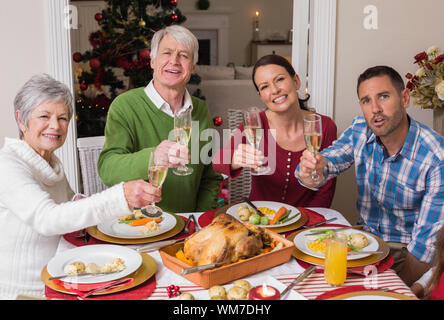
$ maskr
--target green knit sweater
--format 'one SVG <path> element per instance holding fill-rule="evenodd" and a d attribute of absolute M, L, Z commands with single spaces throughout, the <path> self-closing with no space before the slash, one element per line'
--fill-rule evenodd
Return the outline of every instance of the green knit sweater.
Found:
<path fill-rule="evenodd" d="M 123 181 L 128 181 L 138 179 L 147 179 L 148 162 L 149 152 L 164 140 L 173 140 L 174 119 L 156 107 L 146 94 L 143 87 L 124 92 L 113 101 L 109 110 L 105 131 L 106 140 L 98 161 L 98 170 L 103 183 L 108 186 L 114 185 Z M 162 188 L 162 200 L 157 205 L 167 212 L 194 212 L 205 211 L 216 208 L 219 188 L 222 179 L 221 175 L 213 171 L 210 154 L 210 161 L 204 164 L 200 156 L 200 151 L 208 142 L 199 140 L 201 130 L 214 127 L 206 103 L 198 98 L 192 97 L 193 108 L 192 117 L 193 122 L 198 121 L 199 129 L 193 125 L 190 150 L 193 163 L 198 160 L 197 164 L 188 164 L 195 170 L 190 176 L 176 176 L 170 169 Z"/>

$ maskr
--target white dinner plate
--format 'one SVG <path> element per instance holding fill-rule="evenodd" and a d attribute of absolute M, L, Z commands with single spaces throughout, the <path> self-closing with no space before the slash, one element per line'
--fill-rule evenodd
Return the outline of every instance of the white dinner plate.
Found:
<path fill-rule="evenodd" d="M 287 210 L 291 210 L 289 216 L 293 216 L 293 215 L 301 212 L 298 209 L 290 205 L 284 203 L 269 201 L 251 201 L 257 207 L 266 207 L 271 209 L 276 212 L 283 206 L 287 208 Z M 296 222 L 301 218 L 301 214 L 293 219 L 282 224 L 268 225 L 264 225 L 258 224 L 258 226 L 269 228 L 273 228 L 286 226 L 292 224 Z M 242 205 L 246 205 L 250 208 L 252 207 L 245 202 L 231 206 L 226 212 L 226 213 L 231 215 L 237 219 L 238 219 L 237 209 Z M 274 215 L 266 215 L 271 221 Z"/>
<path fill-rule="evenodd" d="M 65 269 L 66 266 L 74 262 L 83 262 L 85 266 L 89 263 L 94 263 L 100 266 L 112 261 L 114 258 L 120 258 L 124 261 L 126 268 L 120 272 L 114 273 L 108 275 L 94 276 L 86 276 L 80 277 L 72 276 L 61 279 L 64 282 L 88 284 L 105 282 L 125 277 L 138 269 L 142 263 L 142 256 L 136 251 L 127 247 L 117 245 L 101 244 L 99 245 L 91 245 L 78 247 L 61 252 L 52 258 L 47 265 L 47 271 L 52 276 L 57 276 L 66 274 Z"/>
<path fill-rule="evenodd" d="M 148 233 L 142 233 L 143 226 L 131 226 L 125 223 L 120 223 L 118 219 L 113 219 L 97 225 L 98 230 L 107 235 L 118 238 L 127 239 L 139 239 L 153 237 L 167 232 L 174 228 L 177 222 L 176 218 L 172 215 L 163 211 L 162 217 L 162 221 L 158 223 L 159 229 L 153 231 Z"/>
<path fill-rule="evenodd" d="M 314 228 L 303 231 L 297 234 L 293 240 L 296 247 L 301 251 L 311 256 L 324 259 L 325 258 L 325 254 L 317 251 L 313 251 L 308 247 L 308 243 L 313 240 L 306 236 L 311 234 L 310 230 L 311 231 L 317 230 L 334 229 L 341 228 L 339 227 L 317 227 L 319 228 Z M 366 251 L 377 251 L 379 248 L 379 244 L 375 238 L 371 235 L 369 233 L 365 233 L 359 230 L 352 229 L 348 229 L 343 231 L 341 231 L 349 235 L 352 233 L 360 233 L 365 235 L 369 241 L 369 245 L 362 249 Z M 363 253 L 364 254 L 355 254 L 347 256 L 347 260 L 354 260 L 363 258 L 371 255 Z"/>

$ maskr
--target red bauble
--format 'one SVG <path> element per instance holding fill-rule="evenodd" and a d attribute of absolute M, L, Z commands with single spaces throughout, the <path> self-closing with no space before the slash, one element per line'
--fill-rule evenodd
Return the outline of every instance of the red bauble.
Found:
<path fill-rule="evenodd" d="M 150 49 L 146 48 L 139 50 L 139 57 L 144 60 L 148 60 L 150 57 Z"/>
<path fill-rule="evenodd" d="M 88 86 L 87 84 L 83 83 L 80 84 L 80 89 L 82 90 L 86 90 Z"/>
<path fill-rule="evenodd" d="M 90 66 L 92 69 L 96 69 L 100 67 L 101 65 L 101 63 L 99 59 L 97 58 L 92 58 L 90 61 Z"/>
<path fill-rule="evenodd" d="M 213 118 L 213 122 L 216 127 L 221 126 L 223 122 L 222 117 L 217 116 Z"/>
<path fill-rule="evenodd" d="M 176 22 L 177 20 L 178 22 L 178 15 L 176 14 L 172 14 L 171 16 L 171 20 Z"/>
<path fill-rule="evenodd" d="M 79 52 L 75 52 L 73 55 L 73 60 L 78 63 L 79 62 L 81 62 L 82 58 L 82 54 Z"/>
<path fill-rule="evenodd" d="M 170 0 L 170 4 L 174 6 L 177 6 L 178 1 L 176 0 Z"/>
<path fill-rule="evenodd" d="M 103 15 L 100 13 L 96 13 L 95 16 L 94 15 L 96 21 L 99 21 L 103 19 Z"/>

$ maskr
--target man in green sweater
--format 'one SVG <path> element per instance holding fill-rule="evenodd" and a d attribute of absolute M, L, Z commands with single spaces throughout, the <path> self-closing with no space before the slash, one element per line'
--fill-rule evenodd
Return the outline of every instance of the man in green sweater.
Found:
<path fill-rule="evenodd" d="M 190 31 L 176 24 L 155 33 L 151 45 L 151 66 L 154 70 L 153 79 L 145 88 L 132 89 L 118 96 L 113 102 L 109 110 L 105 131 L 106 140 L 98 161 L 98 172 L 104 184 L 110 186 L 120 182 L 138 179 L 147 179 L 149 153 L 155 149 L 155 156 L 168 159 L 170 168 L 189 162 L 188 148 L 181 146 L 174 141 L 174 112 L 191 108 L 193 124 L 191 140 L 192 160 L 190 164 L 194 171 L 189 176 L 176 176 L 170 169 L 162 187 L 162 200 L 156 204 L 165 211 L 174 212 L 199 212 L 216 208 L 220 183 L 222 179 L 221 175 L 213 171 L 211 163 L 211 154 L 203 155 L 201 149 L 210 142 L 200 140 L 200 133 L 206 129 L 214 127 L 206 103 L 198 98 L 192 97 L 185 88 L 197 63 L 198 41 Z"/>

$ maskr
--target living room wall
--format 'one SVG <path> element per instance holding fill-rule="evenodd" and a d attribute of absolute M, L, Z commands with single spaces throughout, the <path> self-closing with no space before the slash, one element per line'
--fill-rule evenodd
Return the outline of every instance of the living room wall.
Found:
<path fill-rule="evenodd" d="M 210 6 L 207 13 L 223 13 L 229 15 L 229 62 L 233 62 L 236 65 L 248 65 L 250 62 L 250 46 L 253 34 L 253 19 L 256 11 L 259 11 L 259 24 L 261 40 L 267 38 L 276 33 L 286 38 L 290 29 L 292 28 L 292 22 L 293 0 L 280 0 L 276 1 L 264 0 L 210 0 Z M 195 6 L 196 0 L 178 0 L 178 8 L 185 14 L 196 10 Z"/>

